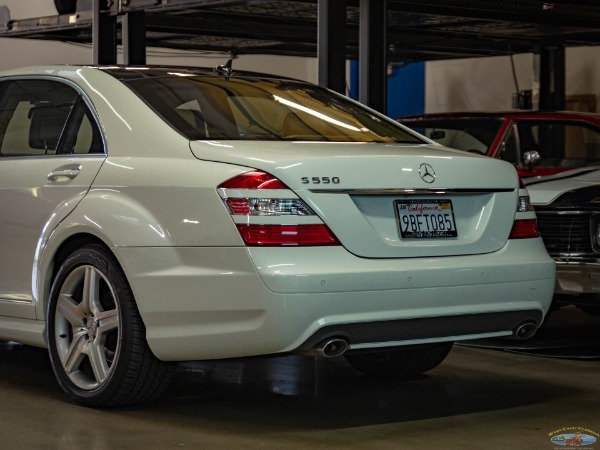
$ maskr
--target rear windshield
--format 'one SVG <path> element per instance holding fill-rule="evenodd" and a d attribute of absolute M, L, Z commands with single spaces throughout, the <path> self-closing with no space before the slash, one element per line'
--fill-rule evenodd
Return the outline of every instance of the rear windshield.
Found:
<path fill-rule="evenodd" d="M 402 123 L 423 135 L 445 146 L 461 150 L 479 153 L 486 154 L 498 133 L 503 123 L 502 119 L 492 118 L 488 119 L 436 119 L 408 120 Z"/>
<path fill-rule="evenodd" d="M 272 79 L 201 76 L 172 76 L 127 80 L 122 80 L 172 126 L 191 140 L 293 140 L 351 142 L 424 143 L 419 137 L 405 130 L 386 117 L 375 114 L 343 96 L 332 93 L 320 87 L 302 82 Z"/>

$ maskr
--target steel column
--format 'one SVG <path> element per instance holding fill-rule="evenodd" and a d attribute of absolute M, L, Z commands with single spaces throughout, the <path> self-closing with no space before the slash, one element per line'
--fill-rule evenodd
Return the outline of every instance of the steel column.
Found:
<path fill-rule="evenodd" d="M 123 63 L 127 65 L 146 65 L 146 38 L 145 15 L 144 11 L 138 12 L 129 12 L 124 15 L 122 19 L 123 60 Z"/>
<path fill-rule="evenodd" d="M 387 23 L 387 0 L 360 0 L 359 12 L 360 16 L 359 21 L 359 101 L 382 113 L 386 113 L 387 77 L 387 41 L 386 37 Z"/>
<path fill-rule="evenodd" d="M 101 13 L 102 8 L 105 7 L 105 0 L 93 0 L 92 21 L 92 35 L 93 57 L 93 64 L 100 65 L 117 64 L 117 21 L 116 16 Z"/>
<path fill-rule="evenodd" d="M 346 93 L 346 75 L 345 71 L 346 53 L 346 0 L 318 0 L 318 32 L 317 47 L 318 69 L 318 83 L 335 91 L 344 94 Z"/>
<path fill-rule="evenodd" d="M 539 110 L 563 110 L 565 107 L 565 48 L 562 46 L 545 46 L 540 48 L 539 67 L 540 90 L 539 95 Z"/>

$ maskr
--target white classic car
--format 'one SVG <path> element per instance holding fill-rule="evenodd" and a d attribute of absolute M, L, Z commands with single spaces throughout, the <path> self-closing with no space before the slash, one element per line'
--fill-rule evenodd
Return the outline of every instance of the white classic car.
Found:
<path fill-rule="evenodd" d="M 589 314 L 600 315 L 600 168 L 591 166 L 560 173 L 550 176 L 531 177 L 525 180 L 531 196 L 531 200 L 538 216 L 540 229 L 548 252 L 557 261 L 557 279 L 554 302 L 557 307 L 567 304 L 573 304 Z"/>
<path fill-rule="evenodd" d="M 152 400 L 166 388 L 177 361 L 298 353 L 343 356 L 363 373 L 409 376 L 432 369 L 443 361 L 455 340 L 495 337 L 529 338 L 540 325 L 550 306 L 555 282 L 555 264 L 544 248 L 527 192 L 511 164 L 442 147 L 347 98 L 306 82 L 232 71 L 228 66 L 204 70 L 183 68 L 51 66 L 8 71 L 0 75 L 0 338 L 47 348 L 56 379 L 69 397 L 86 406 L 114 406 Z"/>

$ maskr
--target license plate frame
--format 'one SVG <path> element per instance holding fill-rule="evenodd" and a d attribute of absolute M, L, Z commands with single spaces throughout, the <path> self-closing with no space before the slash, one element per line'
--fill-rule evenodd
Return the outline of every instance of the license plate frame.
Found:
<path fill-rule="evenodd" d="M 456 238 L 458 234 L 455 218 L 453 205 L 451 199 L 409 199 L 405 200 L 396 200 L 394 203 L 399 231 L 401 239 L 423 239 L 432 238 L 437 239 L 452 238 Z"/>

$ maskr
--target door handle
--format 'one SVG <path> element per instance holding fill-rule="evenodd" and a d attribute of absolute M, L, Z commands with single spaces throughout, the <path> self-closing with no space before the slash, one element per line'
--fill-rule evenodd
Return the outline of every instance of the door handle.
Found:
<path fill-rule="evenodd" d="M 77 164 L 72 164 L 68 165 L 62 166 L 55 169 L 48 174 L 47 179 L 50 181 L 66 181 L 65 179 L 69 180 L 73 179 L 80 173 L 81 169 L 81 165 Z"/>

